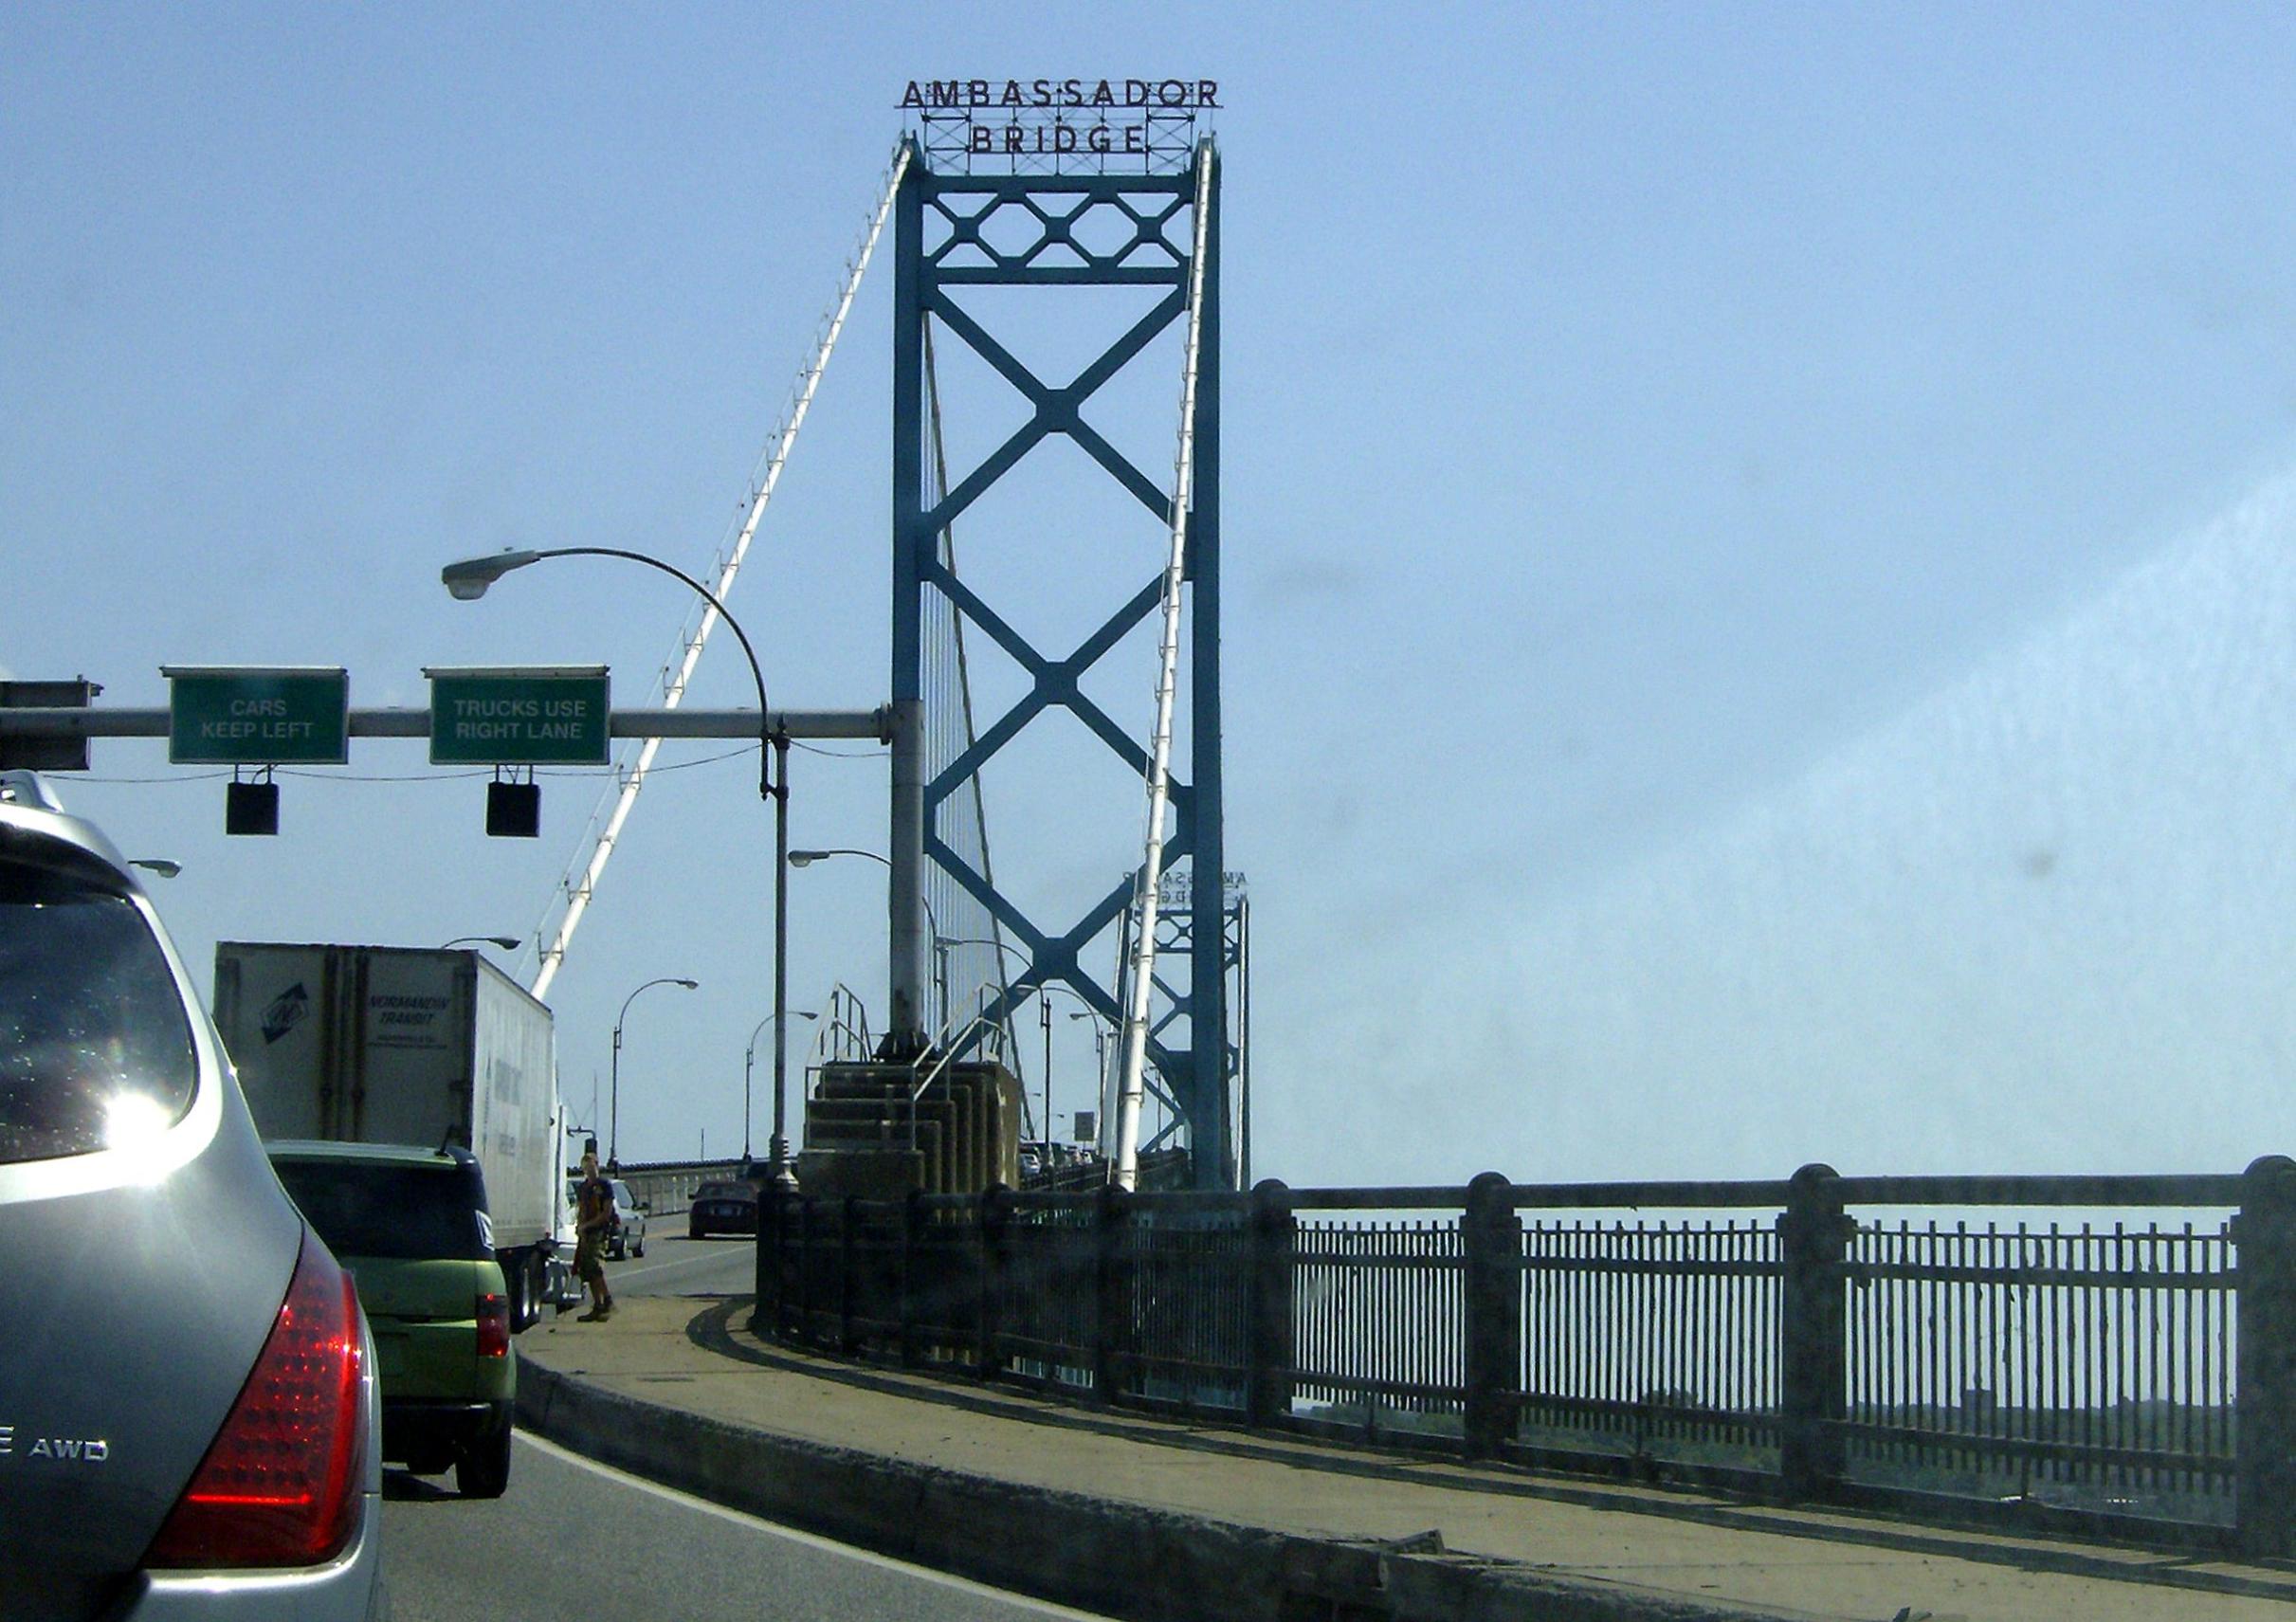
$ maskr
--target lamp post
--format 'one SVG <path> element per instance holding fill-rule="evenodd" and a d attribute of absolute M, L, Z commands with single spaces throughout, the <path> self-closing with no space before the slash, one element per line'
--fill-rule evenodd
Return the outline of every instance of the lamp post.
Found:
<path fill-rule="evenodd" d="M 658 985 L 677 985 L 686 989 L 696 989 L 698 982 L 690 978 L 660 977 L 641 984 L 626 998 L 613 1028 L 611 1048 L 610 1096 L 610 1121 L 608 1164 L 610 1168 L 618 1168 L 618 1061 L 623 1043 L 623 1025 L 630 1005 L 643 991 Z"/>
<path fill-rule="evenodd" d="M 945 1025 L 948 1015 L 947 966 L 944 949 L 951 943 L 942 937 L 929 898 L 920 892 L 919 900 L 922 902 L 934 946 L 936 964 L 936 991 L 940 1023 Z M 790 866 L 804 867 L 816 862 L 838 856 L 856 856 L 878 863 L 891 871 L 892 864 L 889 859 L 875 852 L 857 848 L 838 847 L 820 849 L 804 849 L 788 852 L 788 863 Z"/>
<path fill-rule="evenodd" d="M 609 556 L 643 564 L 678 579 L 702 597 L 734 633 L 751 667 L 758 698 L 761 736 L 772 747 L 761 748 L 759 793 L 775 805 L 774 949 L 775 953 L 774 1001 L 775 1025 L 774 1132 L 770 1150 L 774 1182 L 793 1187 L 786 1133 L 786 1080 L 787 919 L 789 738 L 786 730 L 771 731 L 771 711 L 761 667 L 749 638 L 717 595 L 692 576 L 667 563 L 642 553 L 616 548 L 569 547 L 535 550 L 511 550 L 450 563 L 441 570 L 441 578 L 453 597 L 474 601 L 505 574 L 549 557 Z"/>
<path fill-rule="evenodd" d="M 1072 1021 L 1089 1018 L 1093 1020 L 1092 1032 L 1095 1046 L 1098 1086 L 1096 1093 L 1096 1112 L 1102 1106 L 1100 1093 L 1105 1092 L 1107 1074 L 1107 1021 L 1098 1011 L 1088 1009 L 1084 1011 L 1071 1013 L 1068 1017 Z M 1048 1112 L 1049 1115 L 1049 1102 L 1048 1097 Z"/>
<path fill-rule="evenodd" d="M 468 943 L 490 943 L 505 951 L 517 950 L 522 943 L 518 938 L 497 935 L 457 937 L 444 943 L 440 949 L 446 950 Z"/>
<path fill-rule="evenodd" d="M 935 940 L 944 1027 L 947 1021 L 947 957 L 951 949 L 962 946 L 990 947 L 1017 957 L 1025 968 L 1030 960 L 1024 952 L 1008 942 L 981 938 L 942 938 L 936 928 Z M 1017 1039 L 1011 1036 L 1008 1010 L 1006 1033 L 1012 1043 L 1013 1055 L 1012 1066 L 1016 1073 L 1020 1070 L 1017 1056 Z"/>
<path fill-rule="evenodd" d="M 1100 1017 L 1100 1011 L 1070 986 L 1051 981 L 1042 981 L 1033 988 L 1039 997 L 1044 1042 L 1044 1130 L 1048 1144 L 1053 1133 L 1050 1086 L 1051 1071 L 1051 1013 L 1048 993 L 1058 993 L 1077 1001 L 1084 1011 L 1071 1014 L 1069 1018 Z M 1030 962 L 1026 952 L 1009 942 L 998 939 L 962 938 L 940 940 L 941 947 L 973 946 L 989 947 L 1017 957 L 1025 966 Z M 1104 1075 L 1105 1062 L 1101 1046 L 1103 1040 L 1102 1025 L 1095 1023 L 1094 1031 L 1096 1049 Z"/>
<path fill-rule="evenodd" d="M 769 1024 L 778 1025 L 782 1012 L 776 1012 L 760 1021 L 754 1030 L 745 1053 L 743 1112 L 743 1137 L 742 1160 L 746 1170 L 752 1158 L 751 1123 L 752 1076 L 757 1038 Z M 781 1011 L 797 1018 L 810 1021 L 819 1018 L 815 1011 L 790 1010 Z"/>
<path fill-rule="evenodd" d="M 1038 986 L 1045 1052 L 1043 1089 L 1045 1116 L 1045 1133 L 1048 1150 L 1054 1137 L 1053 1113 L 1050 1083 L 1052 1071 L 1051 1013 L 1049 997 L 1041 993 L 1058 992 L 1080 1003 L 1083 1011 L 1069 1013 L 1069 1020 L 1092 1018 L 1097 1064 L 1104 1070 L 1103 1049 L 1104 1029 L 1102 1017 L 1081 994 L 1068 986 L 1048 982 Z"/>

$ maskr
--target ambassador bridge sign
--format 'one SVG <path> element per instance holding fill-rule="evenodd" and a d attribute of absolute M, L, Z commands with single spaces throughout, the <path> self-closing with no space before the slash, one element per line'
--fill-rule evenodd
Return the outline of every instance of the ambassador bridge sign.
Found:
<path fill-rule="evenodd" d="M 908 81 L 899 108 L 919 126 L 925 156 L 943 172 L 1009 168 L 1014 173 L 1174 173 L 1185 169 L 1192 158 L 1198 119 L 1220 107 L 1218 81 L 1208 79 L 975 79 Z"/>

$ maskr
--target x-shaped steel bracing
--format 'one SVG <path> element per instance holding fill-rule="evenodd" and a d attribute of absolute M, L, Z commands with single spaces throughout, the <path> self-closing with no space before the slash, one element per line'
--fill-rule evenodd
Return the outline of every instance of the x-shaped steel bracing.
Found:
<path fill-rule="evenodd" d="M 1044 929 L 941 837 L 941 808 L 1040 715 L 1063 707 L 1143 780 L 1152 767 L 1147 749 L 1081 688 L 1084 676 L 1159 607 L 1160 575 L 1153 576 L 1065 657 L 1046 655 L 942 562 L 935 539 L 1042 442 L 1064 435 L 1168 529 L 1172 496 L 1083 418 L 1087 402 L 1186 313 L 1189 257 L 1167 234 L 1192 201 L 1194 176 L 938 176 L 913 165 L 901 223 L 896 320 L 901 325 L 934 318 L 1027 400 L 1029 419 L 936 501 L 920 485 L 905 491 L 898 455 L 895 501 L 909 567 L 896 575 L 920 623 L 923 588 L 934 587 L 1012 660 L 1030 681 L 1027 693 L 924 785 L 924 855 L 997 919 L 1028 954 L 1028 966 L 984 1010 L 983 1026 L 997 1025 L 1048 983 L 1065 985 L 1112 1024 L 1122 1018 L 1113 993 L 1082 966 L 1082 952 L 1134 902 L 1132 882 L 1120 882 L 1065 930 Z M 950 286 L 992 283 L 1030 285 L 1164 284 L 1169 291 L 1065 385 L 1048 384 L 949 295 Z M 1155 983 L 1168 1001 L 1149 1038 L 1149 1057 L 1195 1138 L 1225 1151 L 1226 1019 L 1217 952 L 1206 975 L 1192 972 L 1190 985 L 1175 988 L 1159 973 Z M 1199 452 L 1192 515 L 1194 613 L 1206 613 L 1205 572 L 1216 572 L 1216 431 Z M 1175 835 L 1164 847 L 1168 864 L 1185 856 L 1206 868 L 1199 783 L 1174 778 Z M 1106 252 L 1088 248 L 1077 227 L 1094 209 L 1115 207 L 1132 228 Z M 993 216 L 1017 206 L 1037 225 L 1034 242 L 1001 250 L 984 229 Z M 1216 694 L 1216 663 L 1207 678 L 1201 642 L 1191 668 L 1200 726 L 1206 680 Z M 1208 1018 L 1216 1036 L 1212 1076 L 1194 1076 L 1204 1046 L 1194 1033 Z M 1191 1021 L 1190 1044 L 1175 1050 L 1161 1035 L 1179 1018 Z M 948 229 L 930 250 L 922 243 L 925 210 Z M 896 698 L 902 697 L 902 660 L 917 657 L 896 638 Z M 952 200 L 985 195 L 986 205 L 966 212 Z M 897 419 L 896 435 L 910 436 L 919 425 Z M 1212 818 L 1218 818 L 1215 763 Z"/>

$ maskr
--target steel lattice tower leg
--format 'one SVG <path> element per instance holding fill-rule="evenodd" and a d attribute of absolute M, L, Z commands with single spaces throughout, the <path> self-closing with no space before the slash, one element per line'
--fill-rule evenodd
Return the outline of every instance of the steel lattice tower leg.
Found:
<path fill-rule="evenodd" d="M 1197 1186 L 1233 1186 L 1232 1087 L 1237 1053 L 1229 1036 L 1219 673 L 1219 188 L 1216 150 L 1207 139 L 1185 169 L 1163 174 L 937 174 L 914 149 L 895 203 L 892 690 L 896 736 L 889 909 L 892 1054 L 912 1052 L 928 1041 L 927 930 L 921 895 L 927 867 L 944 872 L 987 908 L 1028 954 L 1028 967 L 989 1008 L 991 1023 L 1007 1017 L 1043 985 L 1065 984 L 1104 1017 L 1121 1018 L 1113 990 L 1082 966 L 1082 951 L 1133 903 L 1131 884 L 1121 884 L 1065 927 L 1041 926 L 948 844 L 941 811 L 1034 716 L 1064 706 L 1136 773 L 1150 769 L 1142 744 L 1081 690 L 1080 678 L 1158 606 L 1159 580 L 1152 577 L 1074 650 L 1040 651 L 940 562 L 939 533 L 1049 435 L 1065 435 L 1159 520 L 1169 525 L 1171 495 L 1083 420 L 1084 403 L 1173 322 L 1185 320 L 1198 164 L 1211 166 L 1187 563 L 1189 780 L 1172 783 L 1175 830 L 1166 857 L 1189 860 L 1194 878 L 1185 917 L 1187 977 L 1157 975 L 1172 996 L 1158 1032 L 1185 1021 L 1185 1043 L 1151 1039 L 1150 1058 L 1188 1123 Z M 1156 305 L 1068 382 L 1042 381 L 949 296 L 965 285 L 1163 287 Z M 1027 672 L 1030 691 L 956 760 L 925 782 L 921 752 L 927 590 L 937 591 Z M 1030 419 L 937 501 L 927 482 L 924 334 L 929 319 L 965 344 L 1030 402 Z M 1075 226 L 1095 210 L 1117 210 L 1131 232 L 1112 252 L 1098 252 L 1078 240 Z M 984 238 L 982 226 L 999 211 L 1035 222 L 1036 242 L 1002 249 Z M 1059 263 L 1038 264 L 1055 246 Z"/>

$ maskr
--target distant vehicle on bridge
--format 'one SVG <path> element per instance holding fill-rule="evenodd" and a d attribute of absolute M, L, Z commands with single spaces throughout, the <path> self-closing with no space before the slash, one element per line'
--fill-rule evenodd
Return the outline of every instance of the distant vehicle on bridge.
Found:
<path fill-rule="evenodd" d="M 696 1191 L 689 1212 L 688 1238 L 696 1240 L 720 1233 L 755 1235 L 758 1230 L 759 1193 L 756 1183 L 733 1180 L 702 1184 Z"/>
<path fill-rule="evenodd" d="M 604 1259 L 620 1260 L 644 1256 L 652 1203 L 639 1198 L 628 1182 L 620 1178 L 608 1178 L 613 1208 L 603 1248 Z M 565 1184 L 566 1201 L 570 1213 L 578 1204 L 579 1178 L 569 1176 Z M 564 1232 L 573 1234 L 572 1218 L 570 1214 Z"/>
<path fill-rule="evenodd" d="M 612 1260 L 645 1255 L 650 1202 L 639 1200 L 628 1183 L 618 1177 L 610 1180 L 614 1204 L 613 1222 L 606 1246 L 606 1253 Z"/>

